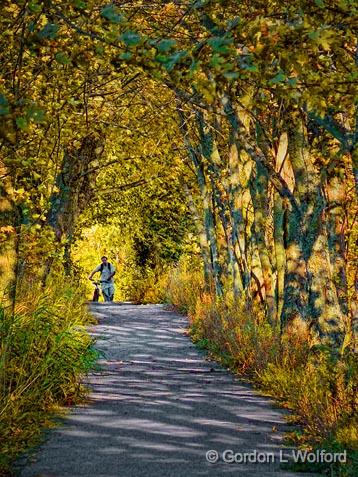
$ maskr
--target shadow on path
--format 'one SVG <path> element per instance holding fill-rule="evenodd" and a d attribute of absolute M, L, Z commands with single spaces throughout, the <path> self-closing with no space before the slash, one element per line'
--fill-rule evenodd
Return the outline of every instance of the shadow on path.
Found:
<path fill-rule="evenodd" d="M 244 384 L 217 364 L 207 360 L 194 346 L 185 334 L 187 323 L 186 318 L 165 309 L 160 305 L 138 305 L 126 304 L 99 304 L 90 306 L 99 323 L 92 330 L 97 342 L 97 348 L 104 352 L 104 357 L 100 362 L 102 370 L 91 374 L 87 379 L 92 391 L 89 404 L 72 410 L 62 427 L 49 431 L 46 443 L 42 446 L 33 462 L 22 470 L 21 477 L 92 477 L 159 477 L 176 476 L 180 477 L 233 475 L 252 476 L 280 476 L 309 475 L 291 473 L 280 469 L 280 453 L 283 449 L 281 432 L 288 429 L 283 420 L 284 411 L 274 408 L 272 402 L 256 394 L 249 385 Z M 227 448 L 238 454 L 238 460 L 245 459 L 244 452 L 252 457 L 255 450 L 264 463 L 223 463 L 222 454 Z M 210 450 L 216 450 L 220 457 L 216 464 L 207 463 L 206 452 Z M 283 454 L 291 453 L 287 448 Z"/>

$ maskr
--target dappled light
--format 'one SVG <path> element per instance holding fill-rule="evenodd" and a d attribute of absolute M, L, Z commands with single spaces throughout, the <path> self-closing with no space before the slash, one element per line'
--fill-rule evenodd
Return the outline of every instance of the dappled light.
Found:
<path fill-rule="evenodd" d="M 230 475 L 248 468 L 240 465 L 208 464 L 204 456 L 209 449 L 216 449 L 220 452 L 231 448 L 238 452 L 248 452 L 256 449 L 260 452 L 274 452 L 277 457 L 283 448 L 281 433 L 289 428 L 282 420 L 283 411 L 273 408 L 272 403 L 254 392 L 250 386 L 241 382 L 216 363 L 209 360 L 192 345 L 184 334 L 187 324 L 186 319 L 157 305 L 138 306 L 112 304 L 92 307 L 93 313 L 101 323 L 93 328 L 98 347 L 103 355 L 99 362 L 101 370 L 91 374 L 88 381 L 91 391 L 89 402 L 84 406 L 73 410 L 61 427 L 53 431 L 36 458 L 37 462 L 23 470 L 22 477 L 40 474 L 70 475 L 74 468 L 77 476 L 95 475 L 161 475 Z M 280 469 L 278 465 L 251 464 L 250 475 L 273 475 Z"/>
<path fill-rule="evenodd" d="M 148 463 L 152 476 L 169 475 L 163 468 L 165 457 L 177 464 L 174 475 L 215 475 L 216 469 L 200 459 L 206 438 L 213 448 L 252 439 L 263 450 L 274 444 L 268 438 L 284 414 L 250 390 L 249 382 L 289 411 L 291 443 L 311 455 L 289 466 L 291 471 L 322 472 L 333 477 L 356 477 L 358 457 L 357 345 L 358 329 L 357 272 L 358 231 L 357 114 L 357 3 L 353 0 L 148 1 L 144 0 L 1 0 L 0 29 L 0 476 L 12 473 L 17 461 L 37 446 L 53 418 L 71 408 L 68 422 L 49 439 L 56 465 L 68 452 L 67 474 L 86 475 L 140 475 Z M 219 473 L 235 474 L 235 466 L 218 464 Z M 333 451 L 346 455 L 346 460 L 328 461 Z M 126 458 L 139 459 L 142 466 L 132 467 Z M 242 462 L 238 472 L 248 473 Z M 206 361 L 205 352 L 217 363 Z M 260 475 L 270 472 L 263 466 Z"/>

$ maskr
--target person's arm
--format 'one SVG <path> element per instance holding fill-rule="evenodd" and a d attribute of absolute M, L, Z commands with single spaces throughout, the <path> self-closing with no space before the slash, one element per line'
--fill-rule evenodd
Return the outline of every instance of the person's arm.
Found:
<path fill-rule="evenodd" d="M 116 273 L 115 268 L 112 264 L 111 267 L 111 273 L 108 278 L 109 281 L 115 274 Z"/>
<path fill-rule="evenodd" d="M 96 267 L 91 273 L 88 277 L 91 281 L 93 276 L 93 275 L 98 272 L 100 271 L 100 265 Z"/>

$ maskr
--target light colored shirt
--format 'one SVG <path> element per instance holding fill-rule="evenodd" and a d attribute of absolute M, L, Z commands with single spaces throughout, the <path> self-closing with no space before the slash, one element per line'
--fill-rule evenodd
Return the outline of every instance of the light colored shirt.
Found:
<path fill-rule="evenodd" d="M 108 281 L 108 279 L 110 283 L 113 283 L 114 281 L 112 276 L 109 280 L 109 277 L 110 275 L 115 272 L 115 268 L 112 264 L 108 263 L 105 265 L 103 264 L 98 265 L 93 271 L 92 273 L 100 272 L 101 271 L 101 275 L 100 280 Z M 102 272 L 101 270 L 101 266 L 103 265 L 102 270 Z"/>

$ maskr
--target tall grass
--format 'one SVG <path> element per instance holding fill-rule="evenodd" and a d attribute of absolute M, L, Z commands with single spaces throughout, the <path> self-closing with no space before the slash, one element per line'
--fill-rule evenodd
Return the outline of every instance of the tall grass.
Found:
<path fill-rule="evenodd" d="M 95 362 L 97 354 L 92 345 L 92 340 L 86 331 L 85 326 L 91 319 L 83 303 L 82 290 L 58 277 L 44 291 L 34 283 L 22 283 L 14 315 L 6 302 L 0 304 L 0 473 L 6 471 L 17 456 L 35 442 L 39 435 L 41 426 L 49 422 L 49 415 L 61 406 L 69 405 L 83 398 L 85 391 L 79 380 Z"/>
<path fill-rule="evenodd" d="M 190 316 L 194 315 L 197 304 L 202 296 L 204 295 L 204 281 L 203 274 L 200 268 L 201 263 L 199 258 L 195 256 L 187 256 L 183 255 L 176 267 L 172 268 L 168 274 L 165 290 L 165 300 L 170 303 L 174 304 L 181 313 L 186 313 Z"/>
<path fill-rule="evenodd" d="M 190 272 L 185 265 L 174 270 L 170 278 L 170 285 L 167 289 L 167 300 L 180 309 L 189 312 L 191 336 L 198 346 L 207 349 L 211 356 L 240 375 L 250 379 L 266 394 L 272 396 L 292 411 L 291 420 L 302 426 L 292 436 L 297 443 L 311 447 L 320 446 L 328 450 L 348 450 L 350 464 L 337 469 L 329 468 L 330 475 L 357 475 L 358 466 L 358 420 L 357 416 L 358 402 L 358 358 L 346 349 L 344 356 L 336 356 L 326 349 L 317 346 L 307 327 L 302 323 L 291 323 L 282 334 L 265 320 L 263 311 L 257 303 L 247 307 L 227 297 L 219 301 L 209 294 L 203 292 L 202 278 L 198 272 Z"/>
<path fill-rule="evenodd" d="M 140 268 L 132 264 L 131 271 L 127 274 L 130 278 L 126 287 L 126 294 L 127 298 L 138 303 L 162 303 L 167 301 L 167 297 L 170 296 L 170 301 L 175 302 L 177 309 L 183 313 L 191 313 L 195 308 L 197 298 L 203 291 L 203 285 L 202 274 L 199 270 L 199 259 L 195 256 L 186 256 L 184 255 L 176 266 L 170 266 L 158 265 L 154 268 Z"/>
<path fill-rule="evenodd" d="M 147 303 L 162 303 L 165 298 L 165 290 L 167 285 L 168 277 L 167 271 L 162 267 L 157 266 L 156 268 L 152 269 L 150 267 L 144 268 L 146 269 L 133 266 L 131 272 L 126 274 L 128 282 L 124 288 L 126 298 L 136 303 L 146 304 Z"/>

